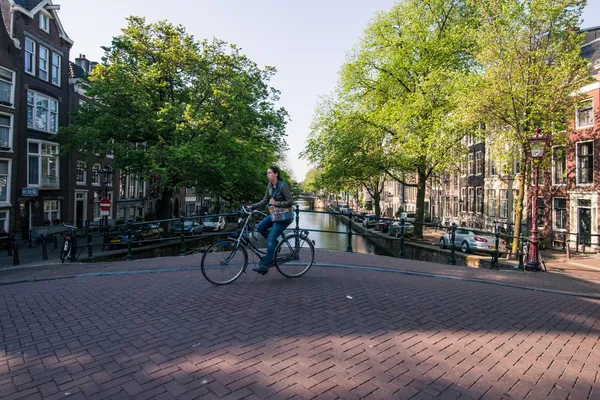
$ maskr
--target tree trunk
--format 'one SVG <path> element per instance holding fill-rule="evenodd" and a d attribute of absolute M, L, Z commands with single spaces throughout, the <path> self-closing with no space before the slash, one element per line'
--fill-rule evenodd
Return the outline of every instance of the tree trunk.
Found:
<path fill-rule="evenodd" d="M 159 220 L 172 218 L 171 201 L 173 194 L 172 189 L 164 187 L 163 189 L 161 198 L 156 202 L 158 203 L 157 208 L 157 217 Z"/>
<path fill-rule="evenodd" d="M 515 205 L 515 212 L 514 231 L 513 235 L 514 237 L 512 244 L 512 254 L 515 255 L 517 254 L 519 240 L 518 239 L 521 233 L 521 228 L 523 209 L 524 200 L 525 194 L 525 181 L 527 177 L 527 167 L 528 160 L 526 159 L 522 164 L 520 175 L 519 189 L 518 194 L 517 201 Z"/>
<path fill-rule="evenodd" d="M 424 204 L 426 192 L 426 174 L 424 170 L 418 167 L 417 172 L 418 176 L 417 189 L 416 217 L 416 219 L 414 228 L 415 236 L 419 238 L 423 238 L 423 225 L 422 225 L 424 218 Z"/>
<path fill-rule="evenodd" d="M 374 211 L 377 219 L 379 219 L 381 214 L 380 198 L 381 198 L 378 188 L 374 191 L 373 196 L 373 201 Z"/>

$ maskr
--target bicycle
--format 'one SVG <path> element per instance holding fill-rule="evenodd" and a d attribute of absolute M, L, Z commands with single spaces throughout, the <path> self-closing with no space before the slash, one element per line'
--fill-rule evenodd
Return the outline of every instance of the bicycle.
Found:
<path fill-rule="evenodd" d="M 260 214 L 266 217 L 266 214 L 255 210 L 249 211 L 243 206 L 237 223 L 243 223 L 236 236 L 230 236 L 225 239 L 218 240 L 206 249 L 201 259 L 201 271 L 205 278 L 210 282 L 216 285 L 224 285 L 232 283 L 240 277 L 245 272 L 248 265 L 248 249 L 255 255 L 262 259 L 267 253 L 259 249 L 257 244 L 253 243 L 248 226 L 253 216 Z M 308 231 L 296 228 L 290 233 L 283 233 L 276 248 L 273 262 L 278 271 L 287 278 L 297 278 L 303 276 L 313 265 L 315 252 L 313 242 L 308 239 Z M 244 222 L 243 214 L 247 215 Z"/>
<path fill-rule="evenodd" d="M 547 272 L 546 264 L 544 259 L 541 253 L 540 249 L 538 249 L 538 261 L 544 272 Z M 528 261 L 529 257 L 529 242 L 526 243 L 528 244 L 523 247 L 525 247 L 523 253 L 523 265 L 526 265 Z"/>
<path fill-rule="evenodd" d="M 83 250 L 83 248 L 79 249 L 77 247 L 77 239 L 75 234 L 78 228 L 76 226 L 72 226 L 64 224 L 65 227 L 69 228 L 70 232 L 65 236 L 62 249 L 60 254 L 60 258 L 63 264 L 68 257 L 71 262 L 77 261 Z"/>

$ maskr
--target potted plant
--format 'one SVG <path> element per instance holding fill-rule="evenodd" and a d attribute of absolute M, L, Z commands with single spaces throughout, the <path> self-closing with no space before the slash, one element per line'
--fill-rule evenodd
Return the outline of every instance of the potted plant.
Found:
<path fill-rule="evenodd" d="M 58 219 L 54 219 L 53 221 L 53 224 L 56 225 L 60 224 L 60 219 L 56 218 Z"/>
<path fill-rule="evenodd" d="M 45 220 L 44 221 L 44 226 L 49 226 L 51 225 L 51 221 L 47 219 Z"/>

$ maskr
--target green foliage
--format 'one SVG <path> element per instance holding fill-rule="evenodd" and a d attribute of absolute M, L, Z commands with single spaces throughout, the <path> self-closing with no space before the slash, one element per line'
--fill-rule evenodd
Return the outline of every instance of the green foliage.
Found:
<path fill-rule="evenodd" d="M 143 18 L 130 17 L 126 28 L 104 50 L 102 62 L 91 74 L 85 87 L 86 93 L 93 100 L 83 105 L 73 117 L 74 123 L 60 133 L 63 151 L 84 148 L 91 159 L 114 151 L 116 167 L 122 172 L 147 177 L 154 175 L 159 176 L 159 187 L 194 187 L 199 192 L 208 191 L 228 199 L 250 198 L 260 194 L 264 189 L 264 174 L 268 166 L 279 161 L 287 147 L 285 140 L 286 111 L 273 105 L 278 101 L 278 92 L 267 84 L 275 72 L 270 66 L 262 69 L 240 52 L 239 48 L 219 40 L 197 41 L 180 26 L 175 26 L 165 21 L 147 24 Z"/>

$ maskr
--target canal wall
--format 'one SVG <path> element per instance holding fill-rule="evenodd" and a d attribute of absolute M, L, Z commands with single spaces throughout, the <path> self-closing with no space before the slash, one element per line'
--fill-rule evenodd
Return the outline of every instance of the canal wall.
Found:
<path fill-rule="evenodd" d="M 423 242 L 416 241 L 411 238 L 405 238 L 404 242 L 405 252 L 405 258 L 408 259 L 443 264 L 449 264 L 450 254 L 450 250 L 442 249 L 438 246 Z M 400 253 L 400 239 L 380 232 L 371 230 L 354 221 L 350 221 L 353 230 L 361 235 L 379 250 L 392 257 L 399 257 Z M 455 253 L 456 265 L 477 268 L 491 268 L 491 256 L 482 256 L 470 254 L 465 254 L 457 250 Z M 347 226 L 349 218 L 338 213 L 337 217 Z M 511 264 L 503 265 L 500 260 L 499 266 L 501 268 L 514 269 Z"/>

